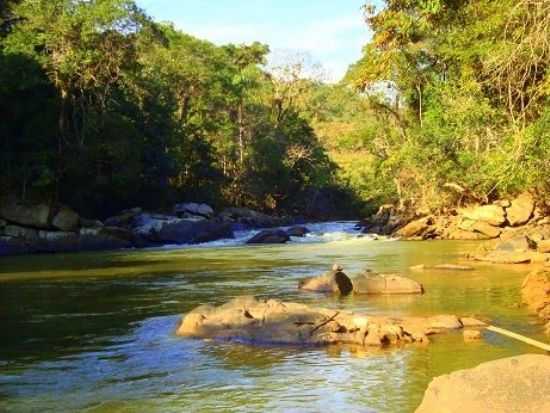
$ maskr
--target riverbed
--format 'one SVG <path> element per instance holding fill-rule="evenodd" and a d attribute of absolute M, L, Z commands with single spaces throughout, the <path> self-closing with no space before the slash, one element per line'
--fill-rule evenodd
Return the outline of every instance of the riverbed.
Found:
<path fill-rule="evenodd" d="M 434 241 L 417 242 L 361 237 L 350 222 L 310 225 L 313 234 L 285 245 L 248 246 L 242 244 L 249 234 L 238 234 L 237 239 L 190 247 L 168 246 L 156 249 L 60 255 L 0 258 L 0 317 L 2 328 L 0 347 L 0 411 L 15 412 L 218 412 L 222 411 L 273 412 L 347 411 L 352 412 L 412 412 L 421 401 L 424 390 L 433 377 L 498 358 L 540 351 L 486 331 L 482 342 L 465 344 L 460 332 L 432 337 L 431 345 L 410 345 L 402 348 L 382 350 L 336 346 L 326 348 L 260 347 L 178 338 L 174 333 L 182 314 L 203 303 L 219 304 L 239 295 L 256 295 L 375 314 L 424 315 L 448 313 L 490 320 L 494 324 L 545 341 L 539 322 L 523 308 L 518 306 L 520 284 L 528 268 L 475 264 L 474 271 L 434 271 L 410 272 L 408 267 L 420 264 L 465 263 L 463 255 L 479 247 L 477 242 Z M 352 296 L 344 298 L 299 292 L 296 287 L 299 279 L 325 272 L 335 261 L 341 264 L 350 276 L 366 267 L 376 271 L 397 272 L 423 282 L 426 292 L 423 296 L 365 297 Z"/>

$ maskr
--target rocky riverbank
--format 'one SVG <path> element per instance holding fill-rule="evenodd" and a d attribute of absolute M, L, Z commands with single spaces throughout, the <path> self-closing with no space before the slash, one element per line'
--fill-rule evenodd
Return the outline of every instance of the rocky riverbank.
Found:
<path fill-rule="evenodd" d="M 536 200 L 534 196 L 529 193 L 524 193 L 512 200 L 499 200 L 489 205 L 474 205 L 462 208 L 452 209 L 441 215 L 428 215 L 405 209 L 400 209 L 390 205 L 383 205 L 376 214 L 362 221 L 360 225 L 364 233 L 374 233 L 393 236 L 411 240 L 443 239 L 448 240 L 473 240 L 510 239 L 532 232 L 539 232 L 541 241 L 550 239 L 550 218 L 545 211 L 546 205 Z M 550 252 L 550 244 L 546 247 Z"/>
<path fill-rule="evenodd" d="M 83 218 L 67 206 L 54 206 L 47 204 L 32 204 L 24 203 L 12 198 L 7 198 L 0 201 L 0 256 L 36 253 L 48 253 L 122 249 L 160 246 L 167 244 L 196 244 L 234 237 L 234 232 L 239 230 L 269 228 L 288 226 L 303 221 L 295 218 L 270 216 L 245 208 L 228 208 L 217 213 L 209 205 L 197 203 L 186 203 L 176 204 L 171 211 L 161 213 L 144 211 L 140 208 L 125 210 L 118 214 L 103 221 Z M 266 230 L 256 236 L 250 243 L 283 243 L 288 241 L 291 236 L 304 236 L 308 230 L 303 227 L 293 227 L 286 232 L 279 230 Z"/>

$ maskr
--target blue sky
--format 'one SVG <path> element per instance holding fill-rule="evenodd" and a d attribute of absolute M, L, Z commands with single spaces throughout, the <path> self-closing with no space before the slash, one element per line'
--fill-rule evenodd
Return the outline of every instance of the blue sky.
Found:
<path fill-rule="evenodd" d="M 137 0 L 138 4 L 157 21 L 172 21 L 181 30 L 217 44 L 234 43 L 249 43 L 257 40 L 268 44 L 273 52 L 272 59 L 276 60 L 288 55 L 303 54 L 309 55 L 312 61 L 320 63 L 327 75 L 327 80 L 336 81 L 344 75 L 348 65 L 359 59 L 362 47 L 370 37 L 370 33 L 363 19 L 361 8 L 366 0 Z"/>

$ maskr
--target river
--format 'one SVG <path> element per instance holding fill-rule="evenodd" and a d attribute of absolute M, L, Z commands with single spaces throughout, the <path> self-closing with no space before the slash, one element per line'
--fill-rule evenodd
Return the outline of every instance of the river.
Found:
<path fill-rule="evenodd" d="M 527 269 L 479 264 L 474 271 L 427 271 L 410 273 L 407 268 L 416 264 L 461 263 L 463 254 L 478 247 L 479 243 L 446 241 L 407 242 L 359 236 L 351 222 L 310 225 L 314 233 L 285 245 L 245 246 L 242 241 L 251 234 L 239 233 L 236 239 L 191 247 L 168 247 L 145 250 L 4 258 L 0 258 L 0 412 L 226 412 L 304 412 L 327 411 L 367 412 L 412 412 L 421 401 L 424 390 L 433 377 L 495 359 L 538 350 L 486 331 L 482 342 L 465 344 L 460 332 L 434 336 L 429 346 L 410 345 L 399 349 L 378 350 L 336 346 L 326 348 L 260 347 L 179 338 L 173 334 L 182 314 L 202 303 L 221 303 L 240 295 L 255 295 L 378 314 L 409 314 L 426 315 L 448 313 L 488 318 L 495 324 L 544 341 L 542 330 L 534 317 L 518 306 L 520 285 Z M 299 279 L 326 271 L 335 262 L 341 263 L 350 276 L 367 266 L 376 271 L 393 271 L 408 275 L 423 283 L 427 293 L 421 296 L 351 297 L 342 298 L 296 291 Z"/>

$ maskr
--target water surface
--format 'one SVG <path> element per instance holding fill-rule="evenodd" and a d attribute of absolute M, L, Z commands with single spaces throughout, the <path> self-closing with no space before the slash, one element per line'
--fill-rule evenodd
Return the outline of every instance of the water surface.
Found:
<path fill-rule="evenodd" d="M 519 286 L 527 270 L 524 266 L 513 267 L 477 265 L 474 271 L 427 271 L 410 273 L 408 267 L 416 264 L 463 263 L 462 256 L 480 244 L 448 241 L 410 242 L 358 238 L 347 223 L 311 227 L 315 232 L 309 238 L 280 246 L 243 246 L 244 233 L 232 241 L 223 241 L 199 247 L 102 253 L 0 258 L 0 317 L 2 329 L 0 348 L 0 411 L 17 412 L 178 412 L 263 411 L 286 412 L 342 411 L 357 412 L 411 412 L 419 404 L 425 389 L 432 377 L 495 359 L 538 350 L 486 331 L 483 342 L 465 345 L 459 332 L 435 337 L 429 346 L 410 345 L 400 349 L 377 350 L 339 346 L 325 348 L 259 347 L 178 338 L 173 333 L 182 314 L 202 303 L 221 303 L 236 296 L 248 294 L 371 313 L 427 315 L 449 313 L 489 318 L 493 323 L 544 341 L 540 324 L 522 308 L 518 308 Z M 298 292 L 296 288 L 299 279 L 323 272 L 334 262 L 342 264 L 350 275 L 366 267 L 379 271 L 396 271 L 423 282 L 427 293 L 422 296 L 338 298 Z"/>

